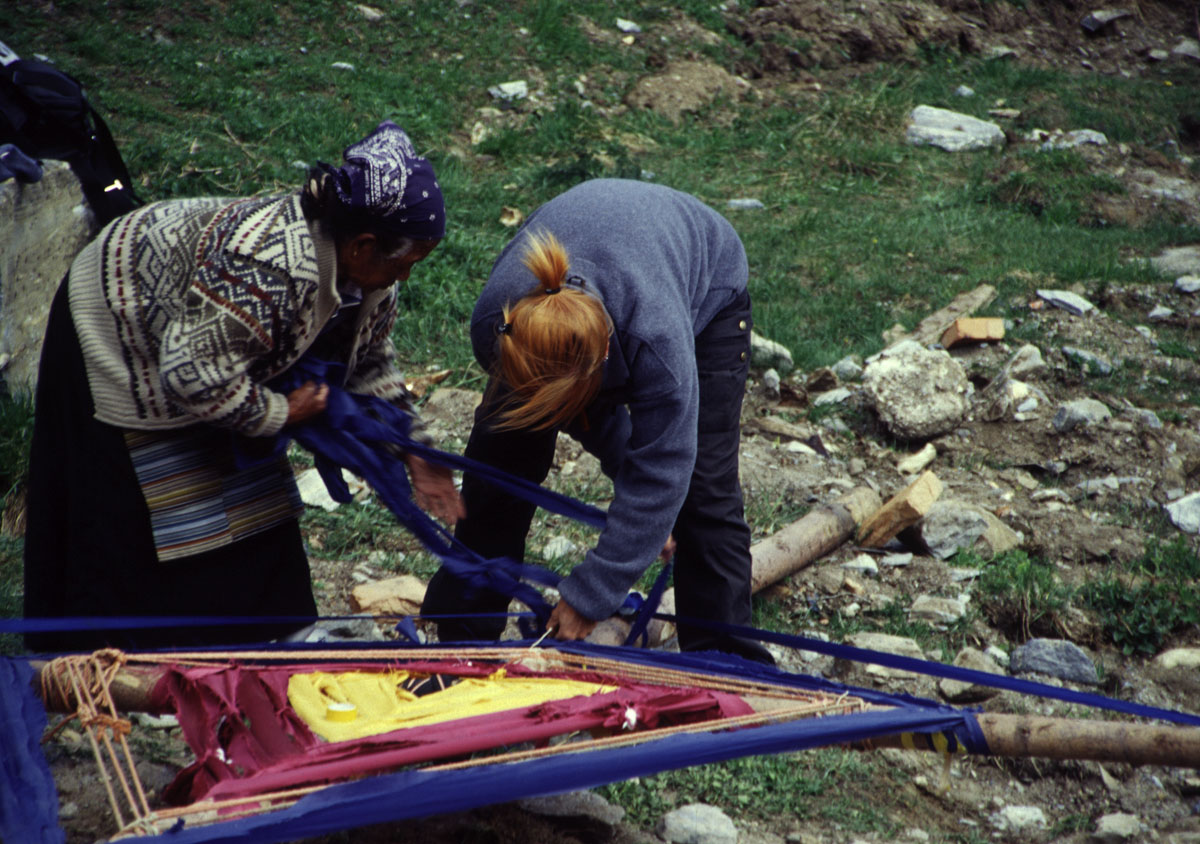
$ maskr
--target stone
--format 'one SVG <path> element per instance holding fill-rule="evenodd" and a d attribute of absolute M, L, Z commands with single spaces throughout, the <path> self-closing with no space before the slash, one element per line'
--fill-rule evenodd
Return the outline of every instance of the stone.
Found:
<path fill-rule="evenodd" d="M 1000 689 L 949 678 L 944 678 L 939 681 L 938 688 L 944 699 L 951 703 L 960 705 L 982 702 L 998 695 Z M 957 667 L 1003 676 L 1005 672 L 989 654 L 970 647 L 964 647 L 956 656 L 953 664 Z"/>
<path fill-rule="evenodd" d="M 931 443 L 927 443 L 921 450 L 900 459 L 897 463 L 897 470 L 904 475 L 914 475 L 924 470 L 937 456 L 937 448 Z"/>
<path fill-rule="evenodd" d="M 912 638 L 872 632 L 859 632 L 846 637 L 846 643 L 853 647 L 923 660 L 927 659 L 918 644 Z M 867 663 L 863 663 L 862 670 L 869 675 L 885 679 L 909 679 L 921 676 L 909 671 Z M 840 659 L 835 662 L 838 670 L 844 671 L 859 664 Z"/>
<path fill-rule="evenodd" d="M 1153 658 L 1153 664 L 1167 670 L 1181 669 L 1191 671 L 1200 669 L 1200 647 L 1184 647 L 1167 650 Z"/>
<path fill-rule="evenodd" d="M 1200 245 L 1189 245 L 1191 246 L 1170 247 L 1151 259 L 1151 263 L 1157 270 L 1165 275 L 1195 274 L 1200 276 Z"/>
<path fill-rule="evenodd" d="M 48 160 L 43 162 L 43 178 L 38 182 L 27 184 L 11 179 L 0 183 L 0 355 L 8 359 L 2 377 L 10 393 L 34 393 L 42 341 L 51 302 L 59 285 L 76 256 L 95 232 L 95 218 L 87 204 L 78 180 L 65 162 Z"/>
<path fill-rule="evenodd" d="M 1200 533 L 1200 491 L 1182 497 L 1166 505 L 1164 509 L 1172 523 L 1181 530 L 1191 534 Z"/>
<path fill-rule="evenodd" d="M 760 210 L 765 209 L 765 205 L 759 200 L 755 198 L 733 198 L 726 201 L 726 207 L 733 210 Z"/>
<path fill-rule="evenodd" d="M 718 808 L 704 804 L 689 804 L 669 812 L 661 819 L 657 828 L 658 835 L 671 844 L 738 844 L 738 831 L 732 820 Z"/>
<path fill-rule="evenodd" d="M 1003 371 L 1011 376 L 1028 376 L 1041 371 L 1045 369 L 1046 365 L 1040 350 L 1037 346 L 1026 344 L 1016 351 L 1004 366 Z"/>
<path fill-rule="evenodd" d="M 849 381 L 856 380 L 861 377 L 863 369 L 862 362 L 854 356 L 847 356 L 835 363 L 831 368 L 836 377 L 842 381 Z"/>
<path fill-rule="evenodd" d="M 1187 38 L 1183 38 L 1171 51 L 1172 55 L 1181 58 L 1193 61 L 1200 62 L 1200 42 L 1195 39 Z"/>
<path fill-rule="evenodd" d="M 1080 426 L 1089 426 L 1099 424 L 1111 418 L 1111 412 L 1105 404 L 1095 399 L 1079 399 L 1065 403 L 1058 408 L 1052 420 L 1053 427 L 1061 434 L 1069 432 Z"/>
<path fill-rule="evenodd" d="M 1058 149 L 1067 149 L 1089 144 L 1101 146 L 1107 145 L 1108 141 L 1106 136 L 1100 132 L 1088 129 L 1082 129 L 1065 132 L 1055 131 L 1038 147 L 1043 150 Z"/>
<path fill-rule="evenodd" d="M 528 83 L 524 80 L 515 80 L 506 82 L 487 88 L 489 95 L 496 99 L 507 101 L 514 101 L 528 97 Z"/>
<path fill-rule="evenodd" d="M 872 358 L 864 369 L 863 386 L 881 420 L 896 437 L 907 440 L 927 440 L 953 430 L 964 418 L 969 406 L 969 384 L 962 366 L 944 350 L 929 350 L 912 341 L 905 341 L 889 348 Z"/>
<path fill-rule="evenodd" d="M 1196 275 L 1182 275 L 1175 280 L 1174 287 L 1177 291 L 1188 294 L 1200 292 L 1200 276 Z"/>
<path fill-rule="evenodd" d="M 931 145 L 950 152 L 960 152 L 1003 147 L 1005 142 L 1004 132 L 998 125 L 964 114 L 920 104 L 910 113 L 906 136 L 908 143 L 915 145 Z"/>
<path fill-rule="evenodd" d="M 1097 820 L 1096 829 L 1091 838 L 1093 844 L 1119 844 L 1133 840 L 1138 840 L 1145 828 L 1137 816 L 1124 813 L 1114 813 L 1102 816 Z"/>
<path fill-rule="evenodd" d="M 562 535 L 553 537 L 544 544 L 542 551 L 542 558 L 548 560 L 555 560 L 570 557 L 579 551 L 579 546 L 568 538 Z"/>
<path fill-rule="evenodd" d="M 937 625 L 951 624 L 959 620 L 967 612 L 968 602 L 958 598 L 948 598 L 924 594 L 916 597 L 908 610 L 909 618 L 931 623 Z"/>
<path fill-rule="evenodd" d="M 794 365 L 792 354 L 785 346 L 751 331 L 751 368 L 758 370 L 775 369 L 781 376 L 785 376 L 792 372 Z"/>
<path fill-rule="evenodd" d="M 612 826 L 620 823 L 626 814 L 624 809 L 611 803 L 594 791 L 583 790 L 524 799 L 517 801 L 521 808 L 535 814 L 551 817 L 586 817 L 595 819 Z"/>
<path fill-rule="evenodd" d="M 954 500 L 939 500 L 931 505 L 927 512 L 916 525 L 916 535 L 936 559 L 947 560 L 960 550 L 974 550 L 989 558 L 1019 546 L 1022 538 L 993 514 L 982 508 L 966 502 Z"/>
<path fill-rule="evenodd" d="M 1034 672 L 1081 684 L 1098 685 L 1095 663 L 1077 645 L 1069 641 L 1035 638 L 1015 649 L 1010 656 L 1010 669 L 1016 674 Z"/>
<path fill-rule="evenodd" d="M 1094 305 L 1083 297 L 1070 291 L 1046 289 L 1039 289 L 1036 294 L 1042 299 L 1054 306 L 1068 311 L 1076 315 L 1084 315 L 1095 309 Z"/>
<path fill-rule="evenodd" d="M 1025 833 L 1046 828 L 1048 822 L 1041 808 L 1030 806 L 1007 806 L 991 816 L 991 822 L 998 830 L 1015 833 Z"/>
<path fill-rule="evenodd" d="M 357 586 L 351 591 L 350 604 L 354 612 L 394 615 L 413 615 L 418 614 L 425 595 L 426 583 L 419 578 L 410 574 L 403 575 Z"/>
<path fill-rule="evenodd" d="M 1109 361 L 1102 357 L 1086 350 L 1071 346 L 1063 346 L 1062 351 L 1065 356 L 1079 365 L 1084 375 L 1105 377 L 1112 374 L 1114 367 Z"/>

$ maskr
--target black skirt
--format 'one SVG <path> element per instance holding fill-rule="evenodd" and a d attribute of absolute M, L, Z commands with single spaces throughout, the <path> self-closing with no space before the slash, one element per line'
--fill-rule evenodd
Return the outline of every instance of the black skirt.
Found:
<path fill-rule="evenodd" d="M 35 400 L 35 419 L 27 489 L 27 522 L 24 551 L 25 618 L 111 616 L 197 616 L 316 617 L 309 570 L 297 519 L 292 520 L 224 547 L 169 562 L 159 562 L 151 531 L 149 511 L 133 468 L 123 430 L 96 420 L 83 357 L 70 313 L 65 279 L 52 305 L 44 341 Z M 82 650 L 102 647 L 145 648 L 266 641 L 302 627 L 304 622 L 105 630 L 87 629 L 26 635 L 26 645 L 36 651 Z"/>

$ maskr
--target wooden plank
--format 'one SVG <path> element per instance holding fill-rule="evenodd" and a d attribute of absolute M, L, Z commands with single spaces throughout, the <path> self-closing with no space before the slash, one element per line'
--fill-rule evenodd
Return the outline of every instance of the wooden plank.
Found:
<path fill-rule="evenodd" d="M 907 487 L 893 497 L 877 511 L 863 522 L 858 531 L 858 543 L 865 547 L 881 547 L 901 531 L 919 521 L 942 492 L 942 484 L 932 471 L 926 471 Z"/>

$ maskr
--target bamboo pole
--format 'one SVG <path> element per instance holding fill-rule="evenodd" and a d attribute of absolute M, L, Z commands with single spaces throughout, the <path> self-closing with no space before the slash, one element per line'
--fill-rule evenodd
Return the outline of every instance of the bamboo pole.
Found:
<path fill-rule="evenodd" d="M 1147 764 L 1187 768 L 1200 768 L 1200 728 L 992 713 L 979 713 L 976 718 L 991 755 L 1001 757 L 1088 760 L 1143 765 Z M 923 750 L 938 750 L 933 744 L 909 736 L 895 735 L 851 743 L 853 749 L 872 750 L 886 747 Z"/>

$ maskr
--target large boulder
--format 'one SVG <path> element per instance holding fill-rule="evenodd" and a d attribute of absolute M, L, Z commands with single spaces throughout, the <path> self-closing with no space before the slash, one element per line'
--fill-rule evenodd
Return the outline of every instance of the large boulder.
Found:
<path fill-rule="evenodd" d="M 927 440 L 954 430 L 968 410 L 970 387 L 962 366 L 944 350 L 930 350 L 913 341 L 903 341 L 885 350 L 870 360 L 863 371 L 863 385 L 882 421 L 896 437 L 906 440 Z"/>
<path fill-rule="evenodd" d="M 79 181 L 64 162 L 45 161 L 43 180 L 29 185 L 12 180 L 0 183 L 0 361 L 3 379 L 11 393 L 32 392 L 35 385 L 42 341 L 50 305 L 59 284 L 77 254 L 95 233 L 95 219 L 85 200 Z"/>

